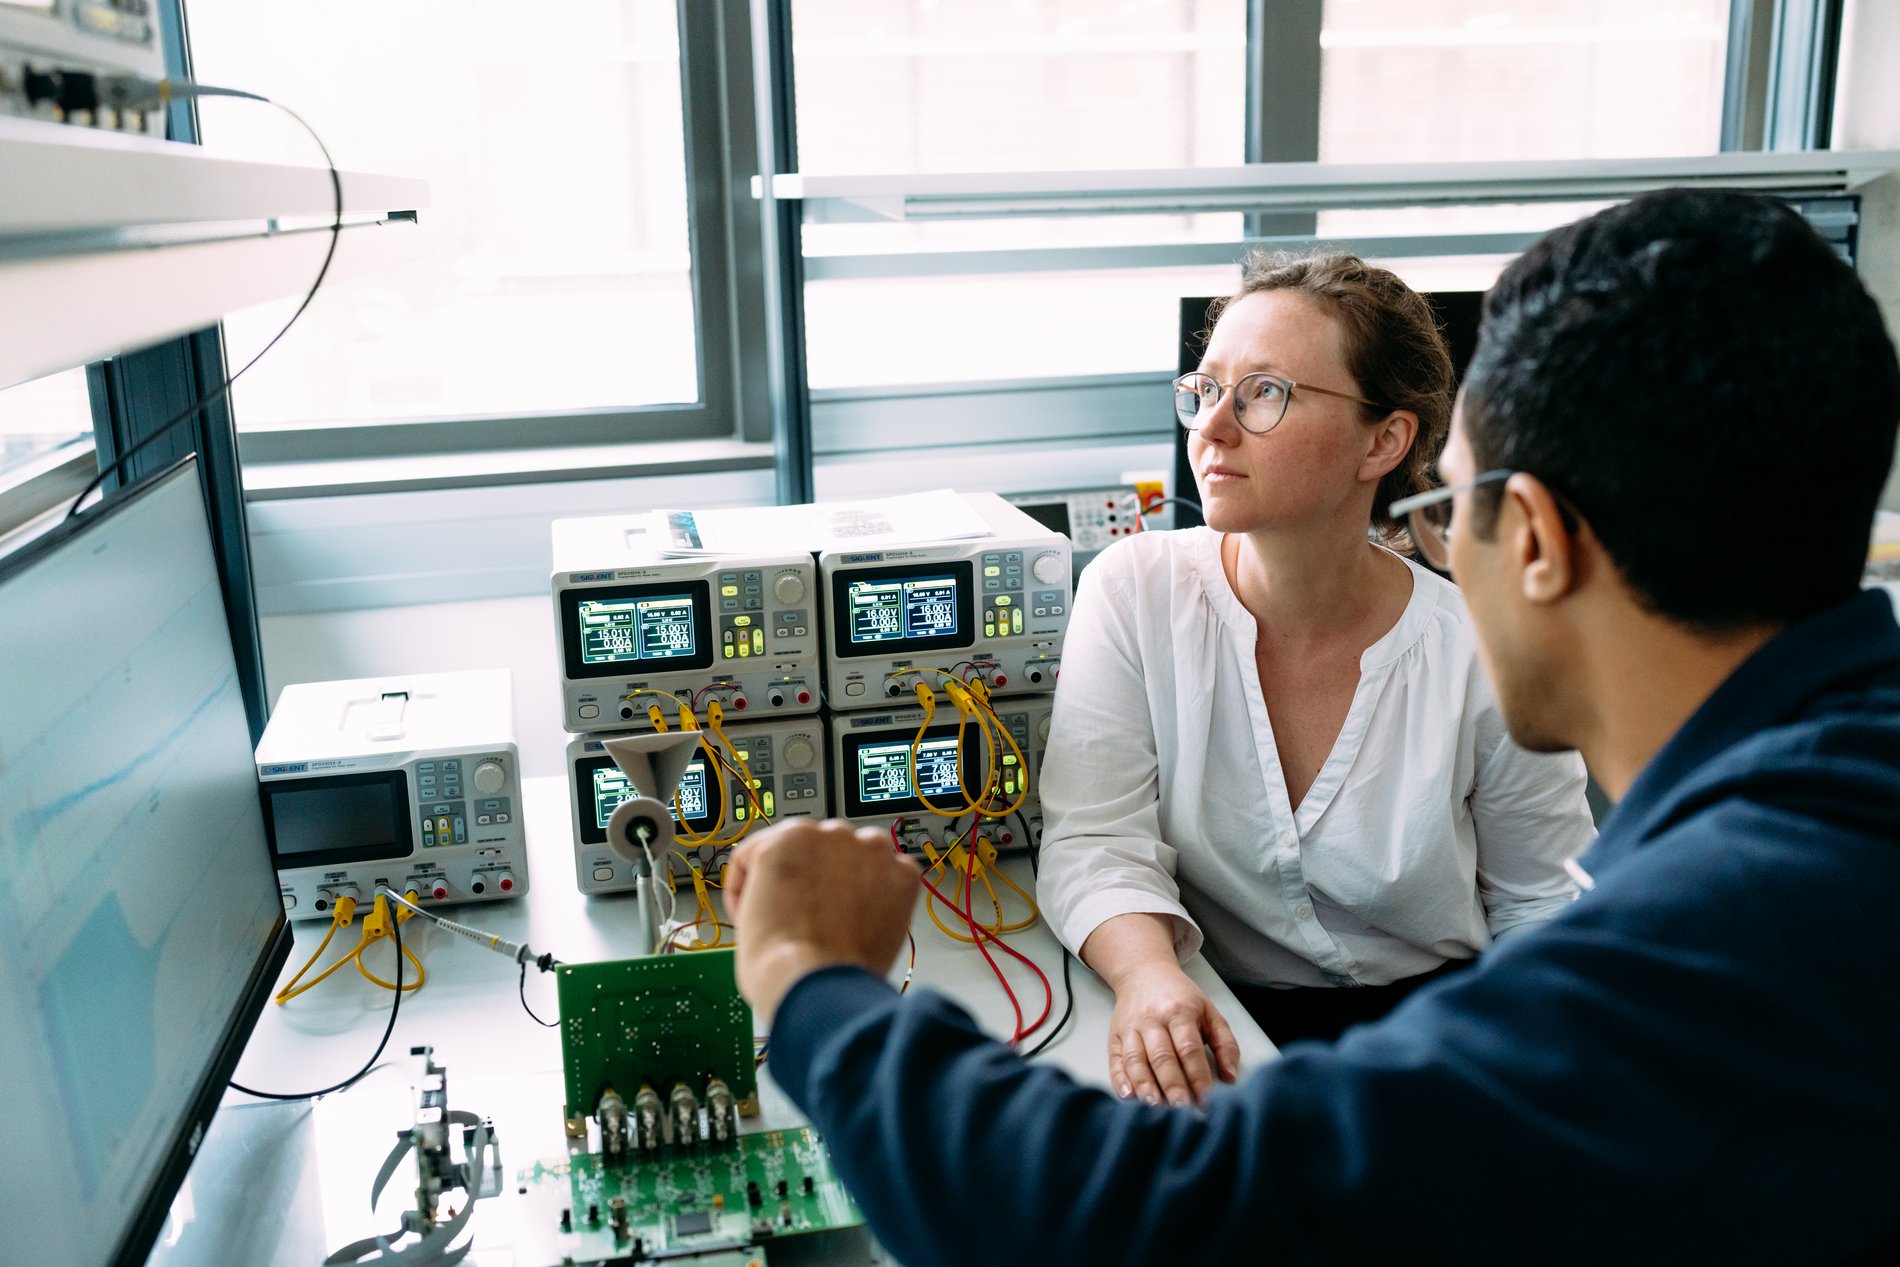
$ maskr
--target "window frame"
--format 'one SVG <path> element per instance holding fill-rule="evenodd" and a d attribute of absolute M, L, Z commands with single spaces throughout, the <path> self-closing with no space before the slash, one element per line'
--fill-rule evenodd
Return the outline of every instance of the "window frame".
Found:
<path fill-rule="evenodd" d="M 254 497 L 324 496 L 379 490 L 378 462 L 404 456 L 428 459 L 442 474 L 404 487 L 463 487 L 600 478 L 603 445 L 614 453 L 613 474 L 773 468 L 781 501 L 809 495 L 814 482 L 813 394 L 804 377 L 802 292 L 806 278 L 858 266 L 880 275 L 902 274 L 908 261 L 890 256 L 852 263 L 805 258 L 798 244 L 799 205 L 759 195 L 759 173 L 796 169 L 789 5 L 757 0 L 744 5 L 705 6 L 677 0 L 700 402 L 565 413 L 444 418 L 393 425 L 346 424 L 246 431 L 237 441 L 245 464 L 271 468 Z M 1724 93 L 1724 148 L 1772 136 L 1786 147 L 1797 134 L 1814 146 L 1830 127 L 1842 0 L 1732 0 L 1730 53 Z M 1248 0 L 1247 156 L 1252 161 L 1299 159 L 1316 143 L 1316 94 L 1312 118 L 1268 111 L 1264 83 L 1318 82 L 1321 53 L 1314 35 L 1324 0 Z M 1249 216 L 1244 242 L 1115 249 L 1117 265 L 1162 267 L 1263 241 L 1291 244 L 1304 240 L 1293 216 Z M 937 412 L 959 394 L 994 398 L 1000 384 L 902 385 L 885 390 L 895 432 L 917 408 Z M 95 394 L 95 436 L 136 435 L 158 406 L 122 394 L 109 401 Z M 0 488 L 0 531 L 18 525 L 21 509 L 68 477 L 67 464 Z M 1068 389 L 1083 397 L 1104 387 L 1103 375 L 1080 375 L 1021 384 L 1050 406 Z M 178 340 L 209 375 L 226 370 L 221 338 L 216 331 Z M 1043 251 L 1014 260 L 1001 251 L 963 264 L 1052 266 Z M 186 0 L 160 0 L 184 47 Z M 498 475 L 496 457 L 537 450 L 519 473 Z M 190 103 L 174 104 L 179 136 L 191 136 Z M 1043 440 L 1070 447 L 1082 438 L 1059 426 Z M 817 440 L 826 461 L 841 457 L 819 426 Z M 1154 437 L 1169 438 L 1167 412 L 1157 406 Z M 863 407 L 880 391 L 836 392 Z M 298 468 L 323 471 L 304 491 Z M 1037 436 L 1017 434 L 1012 449 L 1035 443 Z M 819 392 L 821 414 L 840 404 Z M 1415 252 L 1432 243 L 1422 237 L 1405 243 Z M 1447 252 L 1472 248 L 1447 236 Z M 919 272 L 945 263 L 918 257 Z M 457 466 L 456 455 L 488 459 Z M 1132 438 L 1117 427 L 1110 444 Z"/>
<path fill-rule="evenodd" d="M 475 454 L 701 440 L 768 440 L 761 347 L 764 339 L 756 255 L 759 211 L 749 192 L 756 146 L 752 129 L 750 29 L 728 6 L 709 6 L 677 0 L 688 229 L 699 397 L 696 402 L 566 411 L 445 416 L 390 423 L 289 424 L 241 430 L 238 444 L 245 463 L 370 462 L 380 458 Z M 472 472 L 465 478 L 444 477 L 442 484 L 480 484 L 484 477 Z M 163 0 L 183 18 L 188 0 Z"/>
<path fill-rule="evenodd" d="M 1831 122 L 1842 0 L 1731 0 L 1729 59 L 1723 86 L 1721 149 L 1826 149 Z M 907 384 L 881 388 L 829 388 L 816 392 L 815 459 L 831 468 L 900 451 L 946 454 L 962 445 L 920 451 L 909 439 L 949 413 L 1031 396 L 1047 408 L 1067 392 L 1080 402 L 1096 400 L 1104 389 L 1139 391 L 1138 376 L 1090 373 L 1011 383 Z M 1325 0 L 1248 0 L 1245 158 L 1248 163 L 1312 161 L 1317 158 L 1322 50 L 1319 40 Z M 805 263 L 811 278 L 925 276 L 962 267 L 974 272 L 1047 271 L 1106 266 L 1157 268 L 1210 261 L 1217 253 L 1235 261 L 1250 248 L 1297 249 L 1318 243 L 1313 211 L 1245 212 L 1243 240 L 1105 248 L 1089 246 L 815 257 Z M 1515 254 L 1542 236 L 1541 232 L 1493 231 L 1324 238 L 1325 242 L 1364 254 L 1403 257 Z M 1171 445 L 1175 426 L 1164 396 L 1169 375 L 1155 374 L 1154 424 L 1138 426 L 1131 404 L 1118 411 L 1120 423 L 1091 438 L 1075 435 L 1065 423 L 1014 435 L 1017 450 L 1035 443 L 1072 452 L 1079 445 L 1123 446 L 1143 438 Z M 1278 108 L 1266 84 L 1311 86 L 1309 110 Z M 853 415 L 877 410 L 885 435 L 905 439 L 871 443 Z M 1746 119 L 1754 121 L 1755 145 L 1736 146 L 1728 142 Z M 985 433 L 973 443 L 1002 443 Z M 810 464 L 810 452 L 790 457 Z M 1762 135 L 1780 141 L 1764 148 Z M 821 473 L 816 482 L 836 484 Z"/>

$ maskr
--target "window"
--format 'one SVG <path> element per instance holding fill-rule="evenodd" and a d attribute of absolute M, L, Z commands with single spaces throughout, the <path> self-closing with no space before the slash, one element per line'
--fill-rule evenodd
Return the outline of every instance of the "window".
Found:
<path fill-rule="evenodd" d="M 1326 0 L 1322 38 L 1321 160 L 1330 162 L 1443 161 L 1697 155 L 1718 150 L 1730 0 Z"/>
<path fill-rule="evenodd" d="M 1537 160 L 1704 155 L 1719 150 L 1729 19 L 1728 0 L 1324 0 L 1319 158 L 1340 163 Z M 1594 205 L 1540 205 L 1326 212 L 1319 215 L 1320 234 L 1344 236 L 1385 233 L 1541 232 L 1591 213 Z M 1466 281 L 1482 288 L 1502 263 L 1502 257 L 1481 265 Z"/>
<path fill-rule="evenodd" d="M 862 0 L 794 0 L 799 169 L 807 174 L 1075 170 L 1227 164 L 1240 161 L 1245 80 L 1245 5 L 1159 0 L 1110 5 L 1094 0 L 917 0 L 866 5 Z"/>
<path fill-rule="evenodd" d="M 1243 162 L 1246 73 L 1245 4 L 1171 0 L 1105 5 L 1096 0 L 918 0 L 870 5 L 853 0 L 795 0 L 793 19 L 799 171 L 807 175 L 1166 168 Z M 1232 267 L 1111 268 L 1043 274 L 1011 265 L 1011 254 L 1049 247 L 1185 244 L 1238 240 L 1242 222 L 1237 214 L 969 222 L 810 225 L 805 229 L 808 376 L 814 390 L 900 383 L 973 381 L 1162 370 L 1171 365 L 1178 296 L 1232 284 Z M 870 277 L 858 261 L 912 253 L 957 255 L 956 267 Z"/>
<path fill-rule="evenodd" d="M 64 457 L 92 451 L 92 421 L 85 368 L 77 368 L 0 390 L 0 488 L 15 484 Z M 0 523 L 0 532 L 13 525 Z"/>
<path fill-rule="evenodd" d="M 195 77 L 204 82 L 261 92 L 299 111 L 321 135 L 340 167 L 390 171 L 429 180 L 431 203 L 422 213 L 424 259 L 327 287 L 289 335 L 234 387 L 234 413 L 242 431 L 502 415 L 532 417 L 694 402 L 701 399 L 678 18 L 671 0 L 587 0 L 546 6 L 521 0 L 343 0 L 295 11 L 244 0 L 189 0 L 188 16 Z M 211 99 L 200 103 L 202 139 L 213 150 L 288 161 L 314 162 L 314 147 L 290 119 L 257 103 Z M 231 365 L 242 365 L 280 328 L 296 306 L 294 298 L 228 315 L 225 326 Z"/>

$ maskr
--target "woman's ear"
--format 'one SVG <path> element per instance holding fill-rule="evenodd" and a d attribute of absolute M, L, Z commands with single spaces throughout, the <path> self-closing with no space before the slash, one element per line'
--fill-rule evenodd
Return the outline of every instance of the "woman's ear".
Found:
<path fill-rule="evenodd" d="M 1379 421 L 1369 425 L 1369 446 L 1359 476 L 1362 481 L 1373 482 L 1382 478 L 1399 464 L 1411 449 L 1419 428 L 1418 416 L 1410 410 L 1393 410 Z"/>

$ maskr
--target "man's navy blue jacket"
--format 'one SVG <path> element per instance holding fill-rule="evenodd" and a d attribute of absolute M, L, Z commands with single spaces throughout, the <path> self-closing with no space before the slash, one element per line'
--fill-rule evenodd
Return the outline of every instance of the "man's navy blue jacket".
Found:
<path fill-rule="evenodd" d="M 1353 1029 L 1337 1044 L 1298 1043 L 1196 1112 L 1120 1102 L 986 1039 L 956 1006 L 927 992 L 901 998 L 883 981 L 858 969 L 823 969 L 797 982 L 781 1007 L 771 1039 L 773 1075 L 828 1139 L 834 1161 L 882 1241 L 905 1265 L 1234 1262 L 1834 1262 L 1864 1251 L 1900 1223 L 1900 631 L 1886 596 L 1875 591 L 1785 630 L 1739 667 L 1644 770 L 1582 861 L 1597 885 L 1557 919 L 1490 948 L 1474 968 L 1419 992 L 1382 1022 Z"/>

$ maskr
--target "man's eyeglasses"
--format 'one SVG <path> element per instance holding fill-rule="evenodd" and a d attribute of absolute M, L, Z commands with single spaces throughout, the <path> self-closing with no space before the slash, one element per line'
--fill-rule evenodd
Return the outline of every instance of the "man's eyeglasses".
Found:
<path fill-rule="evenodd" d="M 1455 497 L 1469 490 L 1510 478 L 1517 470 L 1500 468 L 1480 475 L 1471 480 L 1406 497 L 1389 504 L 1388 513 L 1393 519 L 1406 521 L 1411 536 L 1421 555 L 1439 571 L 1450 572 L 1448 542 Z"/>
<path fill-rule="evenodd" d="M 1222 384 L 1206 373 L 1192 372 L 1174 381 L 1175 410 L 1182 427 L 1196 432 L 1216 408 L 1224 392 L 1233 391 L 1233 416 L 1243 430 L 1256 435 L 1269 433 L 1283 418 L 1290 398 L 1296 390 L 1336 397 L 1377 409 L 1389 407 L 1346 393 L 1297 383 L 1292 380 L 1262 372 L 1248 374 L 1233 384 Z"/>

